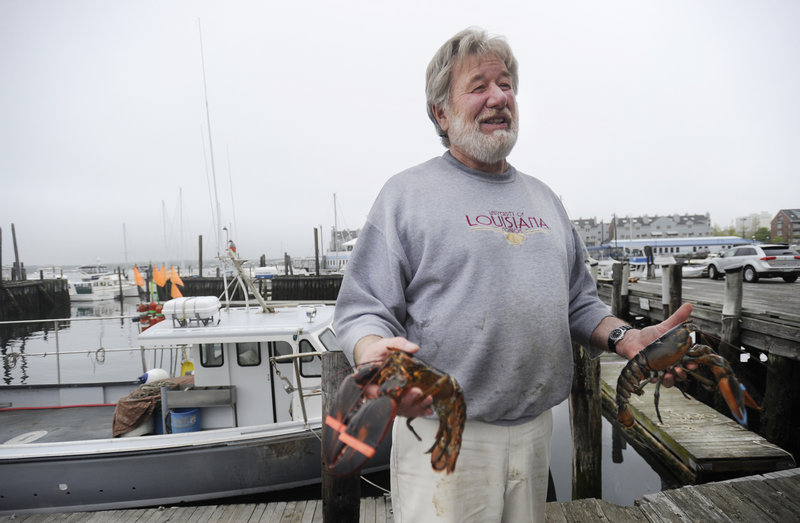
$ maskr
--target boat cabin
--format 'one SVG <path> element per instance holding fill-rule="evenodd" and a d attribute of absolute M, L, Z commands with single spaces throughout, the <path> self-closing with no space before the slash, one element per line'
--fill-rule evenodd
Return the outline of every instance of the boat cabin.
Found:
<path fill-rule="evenodd" d="M 186 390 L 171 391 L 161 397 L 165 415 L 173 407 L 195 407 L 200 409 L 200 422 L 202 430 L 268 424 L 307 419 L 308 414 L 318 418 L 321 408 L 321 360 L 319 354 L 327 350 L 340 350 L 331 326 L 334 307 L 324 305 L 283 307 L 277 306 L 265 313 L 260 307 L 240 308 L 223 308 L 215 296 L 172 299 L 163 306 L 164 320 L 140 334 L 139 341 L 143 347 L 187 347 L 194 367 L 194 385 Z"/>

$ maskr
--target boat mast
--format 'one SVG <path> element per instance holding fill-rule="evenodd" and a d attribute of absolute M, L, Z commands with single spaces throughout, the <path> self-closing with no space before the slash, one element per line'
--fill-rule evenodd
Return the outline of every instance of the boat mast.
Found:
<path fill-rule="evenodd" d="M 209 149 L 212 178 L 213 182 L 214 196 L 216 207 L 217 223 L 215 235 L 218 256 L 221 255 L 221 239 L 220 237 L 221 233 L 220 226 L 222 222 L 221 216 L 220 205 L 217 190 L 215 167 L 214 153 L 210 120 L 210 113 L 208 99 L 204 54 L 201 22 L 198 17 L 198 26 L 199 32 L 202 70 L 203 80 L 204 94 L 208 133 Z"/>
<path fill-rule="evenodd" d="M 334 249 L 335 255 L 338 255 L 339 248 L 338 248 L 337 215 L 336 197 L 336 193 L 333 194 L 334 214 Z"/>

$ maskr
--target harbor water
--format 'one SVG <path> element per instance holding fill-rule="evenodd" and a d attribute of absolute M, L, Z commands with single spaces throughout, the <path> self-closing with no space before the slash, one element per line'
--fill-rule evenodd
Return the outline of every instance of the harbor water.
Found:
<path fill-rule="evenodd" d="M 71 304 L 70 321 L 59 321 L 56 327 L 51 319 L 17 328 L 0 325 L 0 353 L 3 362 L 2 385 L 103 382 L 135 380 L 147 369 L 157 367 L 168 369 L 180 366 L 180 362 L 171 361 L 169 351 L 148 351 L 143 358 L 138 342 L 139 324 L 133 319 L 138 317 L 138 299 L 132 298 L 121 303 L 115 300 Z M 602 442 L 602 499 L 620 505 L 631 505 L 643 496 L 680 485 L 678 481 L 653 458 L 629 445 L 604 416 Z M 551 447 L 551 468 L 558 501 L 571 500 L 572 444 L 568 404 L 566 400 L 554 409 L 554 431 Z M 271 493 L 269 499 L 279 499 L 282 495 L 290 499 L 319 497 L 319 486 L 304 487 L 301 492 Z M 372 479 L 388 489 L 388 474 L 376 474 Z M 372 489 L 373 495 L 379 495 L 379 491 Z"/>

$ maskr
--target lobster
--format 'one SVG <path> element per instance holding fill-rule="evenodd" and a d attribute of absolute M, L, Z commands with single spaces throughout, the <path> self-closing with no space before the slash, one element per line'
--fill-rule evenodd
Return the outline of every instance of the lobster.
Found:
<path fill-rule="evenodd" d="M 747 422 L 746 406 L 756 409 L 761 409 L 735 376 L 729 363 L 709 346 L 695 343 L 697 329 L 692 323 L 683 323 L 674 327 L 648 345 L 629 361 L 620 374 L 616 387 L 617 420 L 626 430 L 634 425 L 633 414 L 628 404 L 631 393 L 641 395 L 643 387 L 652 379 L 657 379 L 654 395 L 655 409 L 659 422 L 663 423 L 658 406 L 660 387 L 665 373 L 675 368 L 682 368 L 697 379 L 706 388 L 710 390 L 716 385 L 735 419 L 741 424 L 746 426 Z M 714 377 L 713 381 L 687 369 L 685 365 L 691 362 L 709 368 Z"/>
<path fill-rule="evenodd" d="M 429 366 L 420 360 L 399 350 L 391 350 L 383 361 L 363 366 L 344 380 L 338 390 L 323 429 L 323 452 L 328 468 L 336 475 L 344 476 L 356 473 L 371 456 L 384 438 L 397 412 L 397 405 L 402 395 L 413 387 L 419 387 L 423 392 L 421 399 L 430 395 L 434 398 L 432 406 L 440 421 L 434 444 L 429 450 L 433 470 L 440 472 L 444 470 L 448 474 L 454 471 L 461 444 L 461 439 L 466 419 L 466 405 L 462 389 L 453 377 Z M 366 398 L 362 389 L 370 384 L 379 384 L 378 397 Z M 412 418 L 408 418 L 406 424 L 417 439 L 422 440 L 411 425 Z"/>

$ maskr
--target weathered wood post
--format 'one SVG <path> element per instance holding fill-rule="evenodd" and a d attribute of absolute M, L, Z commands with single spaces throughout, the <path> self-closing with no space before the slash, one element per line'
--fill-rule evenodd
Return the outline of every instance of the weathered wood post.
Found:
<path fill-rule="evenodd" d="M 118 280 L 119 284 L 119 299 L 121 303 L 124 299 L 123 282 L 122 278 L 121 269 L 119 266 L 117 269 Z"/>
<path fill-rule="evenodd" d="M 725 292 L 723 301 L 722 316 L 722 329 L 721 336 L 723 342 L 731 344 L 738 347 L 740 342 L 740 325 L 742 309 L 743 289 L 743 270 L 742 266 L 730 268 L 725 270 Z"/>
<path fill-rule="evenodd" d="M 570 420 L 573 434 L 572 477 L 572 499 L 602 498 L 602 426 L 601 399 L 599 382 L 600 368 L 599 358 L 592 359 L 580 345 L 573 344 L 573 358 L 575 370 L 569 400 Z"/>
<path fill-rule="evenodd" d="M 21 265 L 19 260 L 19 256 L 17 244 L 14 224 L 12 222 L 11 226 L 12 238 L 15 260 L 12 271 L 12 281 L 24 280 L 25 279 L 22 272 Z"/>
<path fill-rule="evenodd" d="M 669 308 L 668 315 L 672 314 L 682 305 L 682 263 L 679 262 L 670 266 L 670 277 L 669 284 L 670 288 L 669 299 Z"/>
<path fill-rule="evenodd" d="M 626 262 L 618 263 L 615 262 L 612 266 L 612 286 L 611 309 L 612 314 L 621 318 L 626 318 L 628 315 L 628 281 L 629 267 Z"/>
<path fill-rule="evenodd" d="M 725 293 L 723 299 L 721 326 L 721 341 L 716 351 L 733 365 L 735 369 L 738 362 L 740 342 L 740 325 L 742 309 L 743 286 L 743 266 L 729 268 L 725 270 Z M 712 403 L 714 408 L 720 412 L 728 412 L 729 410 L 724 400 L 720 394 L 715 394 Z"/>
<path fill-rule="evenodd" d="M 319 247 L 319 231 L 315 226 L 314 231 L 314 235 L 315 257 L 315 273 L 318 277 L 320 274 L 320 270 Z"/>
<path fill-rule="evenodd" d="M 661 301 L 662 305 L 662 311 L 663 319 L 666 319 L 669 315 L 670 294 L 671 288 L 670 284 L 671 274 L 670 265 L 661 265 L 661 269 L 662 297 Z"/>
<path fill-rule="evenodd" d="M 198 272 L 198 277 L 203 278 L 203 236 L 199 235 L 198 239 L 199 259 Z"/>
<path fill-rule="evenodd" d="M 768 441 L 788 450 L 797 460 L 800 455 L 800 442 L 798 438 L 797 407 L 800 402 L 800 380 L 796 379 L 800 371 L 800 362 L 775 354 L 768 354 L 767 372 L 764 396 L 762 402 L 761 420 L 764 436 Z"/>
<path fill-rule="evenodd" d="M 321 465 L 322 473 L 323 522 L 358 522 L 360 514 L 360 478 L 358 474 L 347 477 L 336 477 L 329 471 L 323 452 Z M 352 372 L 347 359 L 341 351 L 330 351 L 322 354 L 322 419 L 324 420 L 330 410 L 337 391 L 343 379 Z M 322 440 L 322 449 L 324 446 L 328 432 L 323 429 Z"/>

